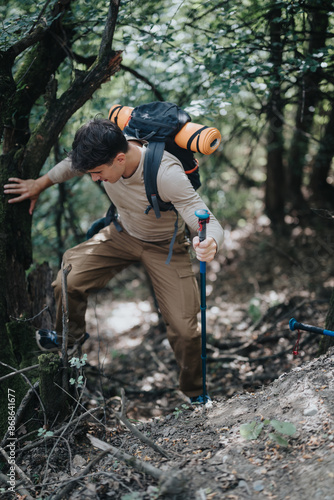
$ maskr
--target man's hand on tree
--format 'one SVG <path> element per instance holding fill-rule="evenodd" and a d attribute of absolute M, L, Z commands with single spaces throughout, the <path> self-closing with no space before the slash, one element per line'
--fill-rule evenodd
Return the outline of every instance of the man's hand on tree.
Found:
<path fill-rule="evenodd" d="M 8 200 L 8 203 L 16 203 L 21 202 L 25 200 L 30 199 L 31 201 L 29 209 L 29 213 L 32 214 L 39 196 L 41 192 L 47 188 L 52 185 L 52 183 L 49 178 L 47 174 L 37 179 L 22 179 L 13 177 L 8 179 L 9 183 L 4 185 L 4 193 L 11 195 L 18 195 Z"/>

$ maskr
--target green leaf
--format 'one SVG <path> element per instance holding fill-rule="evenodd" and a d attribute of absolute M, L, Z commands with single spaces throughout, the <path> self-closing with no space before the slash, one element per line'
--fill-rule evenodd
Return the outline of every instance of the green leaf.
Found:
<path fill-rule="evenodd" d="M 268 436 L 271 440 L 277 442 L 280 446 L 287 447 L 288 445 L 288 441 L 279 434 L 275 433 L 269 433 Z"/>
<path fill-rule="evenodd" d="M 292 423 L 288 422 L 282 422 L 275 420 L 271 420 L 270 422 L 276 431 L 281 433 L 282 434 L 291 436 L 296 432 L 296 428 Z"/>
<path fill-rule="evenodd" d="M 257 439 L 261 432 L 263 427 L 263 423 L 258 423 L 255 421 L 246 424 L 242 424 L 240 427 L 240 432 L 241 436 L 248 440 L 252 440 Z"/>

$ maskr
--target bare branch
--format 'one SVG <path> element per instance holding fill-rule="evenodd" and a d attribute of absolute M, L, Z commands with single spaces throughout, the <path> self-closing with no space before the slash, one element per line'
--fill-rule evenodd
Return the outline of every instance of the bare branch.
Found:
<path fill-rule="evenodd" d="M 0 382 L 6 379 L 16 375 L 19 374 L 35 369 L 39 367 L 39 364 L 37 364 L 35 365 L 30 366 L 19 370 L 14 369 L 14 371 L 0 378 Z"/>
<path fill-rule="evenodd" d="M 7 53 L 10 57 L 13 61 L 18 55 L 28 48 L 35 44 L 43 38 L 46 31 L 48 31 L 49 27 L 40 23 L 33 32 L 28 34 L 27 36 L 19 40 L 8 49 Z"/>
<path fill-rule="evenodd" d="M 33 500 L 33 498 L 25 487 L 21 485 L 17 485 L 16 488 L 16 492 L 17 494 L 21 494 L 22 492 L 23 497 L 20 498 L 25 498 L 25 500 Z M 0 472 L 0 481 L 8 487 L 8 485 L 10 482 L 10 478 L 6 475 Z"/>
<path fill-rule="evenodd" d="M 12 464 L 14 465 L 16 471 L 20 478 L 30 486 L 33 484 L 31 480 L 21 469 L 16 463 Z M 5 450 L 1 447 L 0 448 L 0 452 L 4 457 L 7 461 L 9 464 L 10 462 L 10 458 L 7 454 Z"/>
<path fill-rule="evenodd" d="M 44 436 L 40 439 L 35 441 L 32 443 L 28 444 L 21 449 L 20 448 L 20 453 L 22 454 L 34 448 L 39 446 L 47 441 L 52 440 L 57 436 L 67 430 L 69 426 L 77 425 L 80 421 L 92 416 L 93 416 L 93 413 L 101 409 L 100 407 L 96 407 L 87 411 L 69 422 L 68 422 L 59 428 L 52 431 L 54 435 L 50 436 Z"/>
<path fill-rule="evenodd" d="M 35 384 L 33 385 L 27 377 L 21 372 L 20 374 L 24 379 L 31 389 L 35 394 L 40 404 L 43 411 L 44 419 L 45 424 L 46 422 L 46 418 L 45 409 L 43 403 L 37 390 L 36 389 Z M 5 366 L 13 371 L 17 370 L 13 367 L 5 363 L 0 361 L 0 364 L 4 366 Z M 7 430 L 7 432 L 4 439 L 7 438 L 8 432 Z"/>
<path fill-rule="evenodd" d="M 88 473 L 97 463 L 109 453 L 109 450 L 103 450 L 99 455 L 89 462 L 83 471 L 80 471 L 54 496 L 53 495 L 53 500 L 60 500 L 68 497 L 68 495 L 76 485 L 77 482 L 86 477 Z"/>
<path fill-rule="evenodd" d="M 93 446 L 104 451 L 108 451 L 115 457 L 123 461 L 128 465 L 134 468 L 140 472 L 148 474 L 158 481 L 163 477 L 164 472 L 157 468 L 145 462 L 143 462 L 130 455 L 107 443 L 95 437 L 90 434 L 85 435 L 87 436 Z"/>
<path fill-rule="evenodd" d="M 112 43 L 115 30 L 120 1 L 121 0 L 110 0 L 110 2 L 107 19 L 106 24 L 103 35 L 102 34 L 102 39 L 99 52 L 99 58 L 103 57 L 106 53 L 110 53 L 112 49 Z"/>
<path fill-rule="evenodd" d="M 130 73 L 138 79 L 144 82 L 151 87 L 152 90 L 155 95 L 159 101 L 164 101 L 164 99 L 161 93 L 160 92 L 152 82 L 146 77 L 140 74 L 140 73 L 133 69 L 128 66 L 122 64 L 121 63 L 120 68 Z"/>
<path fill-rule="evenodd" d="M 171 458 L 167 452 L 162 448 L 142 433 L 133 425 L 129 421 L 124 414 L 124 409 L 121 413 L 112 411 L 116 418 L 122 422 L 133 434 L 143 442 L 149 446 L 154 450 L 169 460 Z M 123 389 L 122 391 L 122 402 L 124 408 L 125 406 L 125 394 Z"/>
<path fill-rule="evenodd" d="M 62 262 L 61 270 L 62 268 L 62 353 L 63 367 L 64 369 L 62 379 L 62 384 L 64 391 L 68 392 L 68 355 L 67 350 L 69 327 L 68 302 L 67 283 L 67 277 L 70 272 L 72 268 L 71 264 L 66 267 L 65 268 Z"/>

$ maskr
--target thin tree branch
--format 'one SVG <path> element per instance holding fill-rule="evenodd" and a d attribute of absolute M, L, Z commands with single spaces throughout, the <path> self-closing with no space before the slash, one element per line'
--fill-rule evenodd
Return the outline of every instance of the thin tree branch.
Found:
<path fill-rule="evenodd" d="M 16 370 L 17 369 L 13 368 L 14 371 L 0 378 L 0 382 L 15 375 L 23 373 L 27 371 L 30 371 L 39 367 L 39 364 L 38 364 L 27 367 L 23 368 L 24 369 Z M 1 361 L 0 363 L 2 364 Z"/>
<path fill-rule="evenodd" d="M 110 453 L 115 457 L 123 461 L 128 465 L 139 471 L 139 472 L 148 474 L 157 480 L 161 479 L 164 473 L 164 472 L 157 468 L 147 463 L 143 462 L 111 445 L 95 437 L 90 434 L 85 435 L 87 436 L 93 446 L 104 451 L 108 451 Z"/>
<path fill-rule="evenodd" d="M 25 373 L 20 373 L 20 374 L 24 379 L 31 389 L 35 394 L 38 399 L 39 402 L 43 411 L 44 419 L 45 424 L 46 422 L 46 415 L 44 406 L 39 394 L 35 387 L 30 381 L 24 374 Z M 15 371 L 15 368 L 5 363 L 0 361 L 0 364 L 14 371 Z M 5 438 L 3 439 L 5 439 L 8 434 L 8 432 L 7 431 Z"/>
<path fill-rule="evenodd" d="M 164 101 L 164 99 L 161 93 L 160 92 L 152 82 L 146 77 L 142 75 L 137 71 L 130 67 L 123 64 L 122 65 L 121 63 L 120 68 L 136 77 L 137 79 L 142 81 L 148 85 L 149 85 L 155 95 L 159 101 Z"/>
<path fill-rule="evenodd" d="M 16 463 L 13 464 L 17 473 L 22 480 L 30 486 L 33 485 L 33 484 L 30 478 L 27 476 L 26 475 Z M 4 457 L 7 461 L 8 464 L 12 463 L 10 458 L 6 452 L 1 446 L 0 448 L 0 452 Z"/>
<path fill-rule="evenodd" d="M 25 500 L 34 500 L 33 498 L 25 487 L 21 485 L 16 485 L 16 493 L 22 493 L 23 497 Z M 10 484 L 10 480 L 9 477 L 4 474 L 0 472 L 0 481 L 8 487 L 8 484 Z"/>
<path fill-rule="evenodd" d="M 142 433 L 133 425 L 129 421 L 124 414 L 124 409 L 119 413 L 112 410 L 113 415 L 127 427 L 136 437 L 149 446 L 154 450 L 169 460 L 171 458 L 167 452 L 162 448 Z M 122 397 L 123 409 L 125 406 L 125 396 L 124 389 L 122 389 Z"/>
<path fill-rule="evenodd" d="M 93 413 L 102 408 L 98 407 L 90 410 L 67 423 L 58 429 L 53 430 L 53 435 L 51 436 L 45 436 L 42 438 L 34 442 L 27 445 L 21 449 L 19 450 L 21 454 L 41 445 L 42 444 L 47 441 L 62 433 L 70 426 L 72 426 L 78 423 L 82 420 L 88 417 L 92 416 Z"/>
<path fill-rule="evenodd" d="M 27 36 L 19 40 L 10 47 L 7 52 L 8 56 L 13 60 L 20 54 L 30 47 L 37 43 L 38 41 L 42 40 L 45 34 L 49 30 L 49 26 L 44 26 L 46 25 L 39 24 L 33 32 L 28 34 Z"/>
<path fill-rule="evenodd" d="M 68 498 L 68 494 L 73 490 L 77 482 L 86 477 L 87 473 L 103 458 L 109 453 L 109 450 L 104 450 L 96 457 L 92 460 L 88 464 L 83 471 L 79 471 L 56 495 L 52 496 L 52 500 L 61 500 L 64 498 Z"/>
<path fill-rule="evenodd" d="M 121 0 L 110 0 L 109 8 L 108 13 L 107 19 L 100 46 L 99 53 L 99 59 L 105 55 L 106 53 L 110 53 L 112 49 L 113 36 L 115 31 L 120 1 Z"/>
<path fill-rule="evenodd" d="M 67 277 L 70 272 L 72 268 L 71 264 L 66 267 L 64 267 L 62 262 L 61 270 L 62 268 L 62 352 L 63 368 L 62 385 L 65 392 L 68 392 L 68 355 L 67 351 L 68 339 L 69 327 L 68 304 L 67 281 Z"/>

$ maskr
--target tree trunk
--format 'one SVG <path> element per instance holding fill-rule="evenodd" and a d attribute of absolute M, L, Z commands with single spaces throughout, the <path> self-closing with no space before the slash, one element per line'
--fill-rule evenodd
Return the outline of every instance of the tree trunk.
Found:
<path fill-rule="evenodd" d="M 41 399 L 44 407 L 42 410 L 45 411 L 46 420 L 50 425 L 56 422 L 60 422 L 68 415 L 70 407 L 73 402 L 70 397 L 62 388 L 62 364 L 58 354 L 49 353 L 51 354 L 43 354 L 39 356 L 39 370 L 40 382 L 39 386 Z"/>
<path fill-rule="evenodd" d="M 321 96 L 320 83 L 322 79 L 322 71 L 320 66 L 321 58 L 317 57 L 320 50 L 324 48 L 326 44 L 328 21 L 331 2 L 325 1 L 321 7 L 314 8 L 309 14 L 310 26 L 310 38 L 307 56 L 311 59 L 315 54 L 317 58 L 317 66 L 316 70 L 311 66 L 304 72 L 299 84 L 298 103 L 295 126 L 295 131 L 291 143 L 288 162 L 288 182 L 290 195 L 294 208 L 299 209 L 305 207 L 305 202 L 302 194 L 303 176 L 306 155 L 308 151 L 310 132 L 311 134 L 314 119 L 315 109 Z"/>
<path fill-rule="evenodd" d="M 318 149 L 318 151 L 315 157 L 310 180 L 310 186 L 313 195 L 312 199 L 316 202 L 319 208 L 332 208 L 334 205 L 334 187 L 328 184 L 327 179 L 333 159 L 334 153 L 334 107 L 333 105 L 330 115 L 329 120 L 326 126 L 325 132 Z"/>
<path fill-rule="evenodd" d="M 329 307 L 326 319 L 326 329 L 333 331 L 334 329 L 334 289 L 333 289 L 329 305 Z M 334 346 L 334 337 L 326 336 L 322 336 L 319 346 L 319 354 L 325 354 L 330 347 Z"/>
<path fill-rule="evenodd" d="M 36 178 L 59 135 L 69 119 L 93 94 L 106 81 L 120 68 L 121 55 L 112 50 L 112 43 L 118 11 L 119 0 L 110 0 L 108 14 L 98 54 L 93 57 L 94 63 L 85 71 L 77 72 L 59 98 L 57 98 L 55 76 L 64 58 L 73 56 L 71 44 L 76 35 L 73 23 L 75 19 L 70 16 L 66 20 L 66 12 L 70 9 L 71 0 L 56 2 L 51 14 L 55 20 L 49 25 L 44 27 L 32 25 L 23 39 L 16 42 L 5 51 L 0 52 L 0 91 L 5 90 L 0 95 L 0 136 L 3 131 L 3 153 L 0 157 L 0 179 L 2 187 L 10 177 Z M 36 311 L 29 298 L 25 273 L 32 261 L 31 238 L 31 217 L 28 212 L 29 202 L 8 205 L 4 196 L 0 200 L 0 283 L 0 360 L 18 369 L 29 363 L 36 364 L 38 353 L 34 339 L 34 330 L 26 323 L 19 320 L 32 317 Z M 16 376 L 5 380 L 1 385 L 0 400 L 1 407 L 7 407 L 7 388 L 13 388 L 16 392 L 16 405 L 28 388 L 21 377 Z M 33 130 L 29 130 L 29 123 L 35 121 L 40 112 L 42 116 Z M 34 109 L 37 100 L 40 109 L 42 96 L 44 100 L 44 113 Z M 9 369 L 1 366 L 0 375 L 7 373 Z M 4 431 L 5 422 L 0 423 L 0 433 Z M 16 59 L 20 55 L 20 65 L 16 66 Z M 35 120 L 30 119 L 33 112 Z"/>
<path fill-rule="evenodd" d="M 283 46 L 281 39 L 282 24 L 276 20 L 281 17 L 281 9 L 273 9 L 270 13 L 270 41 L 271 47 L 270 56 L 270 60 L 273 64 L 273 78 L 275 81 L 268 104 L 268 109 L 267 113 L 269 128 L 267 138 L 267 174 L 265 190 L 265 206 L 266 212 L 272 223 L 273 227 L 282 227 L 284 223 L 284 210 L 285 188 L 283 161 L 283 145 L 282 124 L 283 104 L 281 96 L 280 81 L 279 71 L 281 67 Z"/>
<path fill-rule="evenodd" d="M 56 311 L 54 294 L 51 284 L 53 280 L 53 273 L 47 262 L 45 262 L 41 265 L 37 265 L 32 272 L 29 273 L 28 280 L 28 291 L 32 306 L 31 305 L 32 313 L 32 323 L 35 329 L 53 329 L 55 320 L 55 311 Z"/>

